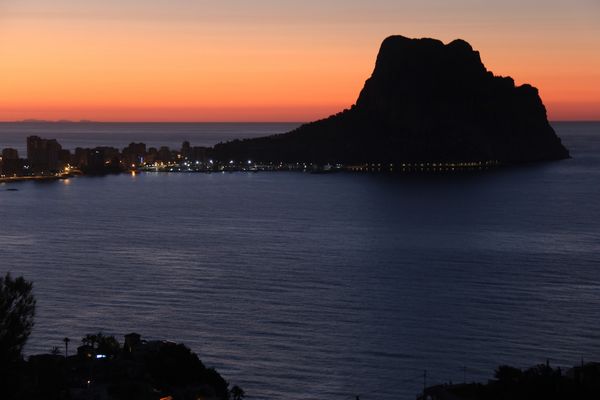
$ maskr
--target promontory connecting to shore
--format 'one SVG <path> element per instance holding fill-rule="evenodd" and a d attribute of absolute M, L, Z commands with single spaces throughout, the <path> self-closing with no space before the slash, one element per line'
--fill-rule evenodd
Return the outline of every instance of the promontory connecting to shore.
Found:
<path fill-rule="evenodd" d="M 73 173 L 102 174 L 134 170 L 184 172 L 296 170 L 326 172 L 338 170 L 407 172 L 482 169 L 499 166 L 568 158 L 569 154 L 548 122 L 545 108 L 536 89 L 529 85 L 515 86 L 513 78 L 494 76 L 482 63 L 478 52 L 462 39 L 446 44 L 434 39 L 411 39 L 401 36 L 391 36 L 383 41 L 372 76 L 366 82 L 355 104 L 343 111 L 326 119 L 306 124 L 288 133 L 244 140 L 235 140 L 210 147 L 193 147 L 185 141 L 180 150 L 172 150 L 167 147 L 148 148 L 142 143 L 132 143 L 122 150 L 113 147 L 77 148 L 72 154 L 53 139 L 49 140 L 34 136 L 27 138 L 27 159 L 20 159 L 16 149 L 3 149 L 0 178 L 4 181 L 23 179 L 53 179 L 68 176 Z"/>
<path fill-rule="evenodd" d="M 204 147 L 192 147 L 188 142 L 184 142 L 180 150 L 172 150 L 167 147 L 149 148 L 143 143 L 132 143 L 122 150 L 113 147 L 77 148 L 74 153 L 66 150 L 54 139 L 43 139 L 34 135 L 27 139 L 27 159 L 20 158 L 16 149 L 4 149 L 0 158 L 0 182 L 35 181 L 46 181 L 69 178 L 75 175 L 100 175 L 125 172 L 229 172 L 240 171 L 247 172 L 270 171 L 301 171 L 317 173 L 323 173 L 339 171 L 370 172 L 381 172 L 450 171 L 486 169 L 500 165 L 497 161 L 456 162 L 433 162 L 392 164 L 372 163 L 351 165 L 335 164 L 265 162 L 211 159 L 211 149 Z"/>
<path fill-rule="evenodd" d="M 432 39 L 411 39 L 401 36 L 391 36 L 384 40 L 380 49 L 373 74 L 366 82 L 355 104 L 348 109 L 328 118 L 304 125 L 289 133 L 262 138 L 239 140 L 217 145 L 213 149 L 213 158 L 239 160 L 249 159 L 275 162 L 357 165 L 403 165 L 474 163 L 512 164 L 563 159 L 570 156 L 547 120 L 546 110 L 535 88 L 529 85 L 516 86 L 512 78 L 494 76 L 482 63 L 478 52 L 463 40 L 456 40 L 448 44 Z"/>

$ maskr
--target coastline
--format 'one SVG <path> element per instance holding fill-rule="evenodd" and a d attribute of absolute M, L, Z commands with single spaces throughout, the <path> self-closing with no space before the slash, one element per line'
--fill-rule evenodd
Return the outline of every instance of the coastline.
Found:
<path fill-rule="evenodd" d="M 51 175 L 29 176 L 24 176 L 4 177 L 0 177 L 0 183 L 9 183 L 27 181 L 54 181 L 59 180 L 68 179 L 74 175 L 68 174 L 63 174 L 59 175 Z"/>

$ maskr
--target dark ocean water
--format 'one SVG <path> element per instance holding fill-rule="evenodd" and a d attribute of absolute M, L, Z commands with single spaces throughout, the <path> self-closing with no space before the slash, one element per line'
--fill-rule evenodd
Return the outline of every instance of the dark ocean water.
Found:
<path fill-rule="evenodd" d="M 505 363 L 524 367 L 549 360 L 552 364 L 569 366 L 585 360 L 600 360 L 600 123 L 556 123 L 555 128 L 573 154 L 570 160 L 476 174 L 420 176 L 349 174 L 314 175 L 301 173 L 149 174 L 70 179 L 64 182 L 11 184 L 20 191 L 8 192 L 0 185 L 0 267 L 33 280 L 38 303 L 36 326 L 27 349 L 29 353 L 48 351 L 66 336 L 74 338 L 99 330 L 118 336 L 135 330 L 148 338 L 163 338 L 186 343 L 207 363 L 255 399 L 351 399 L 358 393 L 362 399 L 413 399 L 422 386 L 423 370 L 427 370 L 427 383 L 462 382 L 464 365 L 469 380 L 490 378 L 496 365 Z M 139 140 L 179 143 L 182 138 L 158 137 L 140 127 Z M 237 124 L 235 137 L 255 128 Z M 85 137 L 96 144 L 107 139 Z M 0 130 L 0 148 L 6 136 Z"/>

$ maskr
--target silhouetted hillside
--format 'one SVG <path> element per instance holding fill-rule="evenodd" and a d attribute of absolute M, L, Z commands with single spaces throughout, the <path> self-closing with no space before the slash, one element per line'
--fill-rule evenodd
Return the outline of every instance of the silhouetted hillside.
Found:
<path fill-rule="evenodd" d="M 216 145 L 211 153 L 214 158 L 240 160 L 250 159 L 260 162 L 364 163 L 371 162 L 385 163 L 451 161 L 482 161 L 493 160 L 508 164 L 568 158 L 569 154 L 548 122 L 545 108 L 535 88 L 527 84 L 516 87 L 512 78 L 495 76 L 484 67 L 478 53 L 464 40 L 456 40 L 446 45 L 435 39 L 411 39 L 400 36 L 386 38 L 381 46 L 373 74 L 366 82 L 354 106 L 328 118 L 304 125 L 289 133 L 267 137 L 234 141 Z"/>

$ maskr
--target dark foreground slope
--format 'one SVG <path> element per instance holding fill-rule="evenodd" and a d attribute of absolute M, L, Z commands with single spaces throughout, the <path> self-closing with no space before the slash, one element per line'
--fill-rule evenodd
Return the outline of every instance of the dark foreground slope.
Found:
<path fill-rule="evenodd" d="M 416 399 L 421 400 L 525 400 L 560 400 L 583 399 L 600 399 L 600 364 L 594 362 L 581 365 L 565 370 L 550 367 L 549 363 L 539 365 L 523 370 L 508 366 L 500 366 L 496 371 L 495 378 L 483 384 L 473 383 L 438 385 L 425 389 L 423 395 Z"/>
<path fill-rule="evenodd" d="M 349 109 L 325 119 L 304 125 L 289 133 L 267 137 L 217 144 L 212 153 L 213 157 L 222 160 L 241 160 L 250 159 L 260 162 L 360 163 L 377 162 L 494 161 L 508 164 L 568 158 L 568 153 L 548 122 L 545 108 L 535 88 L 529 85 L 516 86 L 510 77 L 495 77 L 482 63 L 479 55 L 466 41 L 456 40 L 446 45 L 435 39 L 411 39 L 400 36 L 386 38 L 381 46 L 373 74 L 366 82 L 355 104 Z"/>
<path fill-rule="evenodd" d="M 217 371 L 204 365 L 197 355 L 184 345 L 166 341 L 142 341 L 140 335 L 134 333 L 127 335 L 123 347 L 113 336 L 105 336 L 100 333 L 96 335 L 88 335 L 81 340 L 84 344 L 77 348 L 77 354 L 66 357 L 58 353 L 62 351 L 55 347 L 53 354 L 32 355 L 27 361 L 21 360 L 10 362 L 0 358 L 0 400 L 84 400 L 93 399 L 116 400 L 159 400 L 163 399 L 178 400 L 196 399 L 213 400 L 229 400 L 231 396 L 240 391 L 239 387 L 232 388 L 231 393 L 227 382 Z"/>

